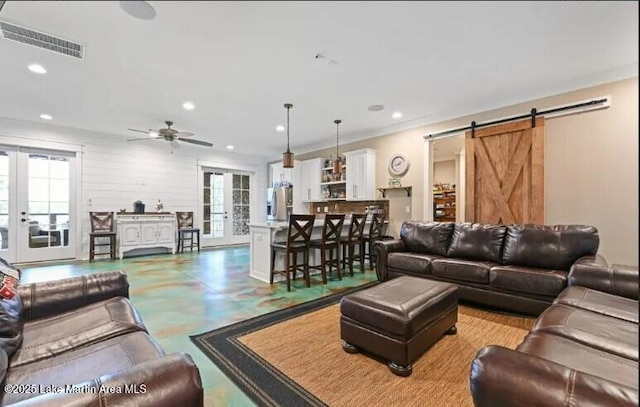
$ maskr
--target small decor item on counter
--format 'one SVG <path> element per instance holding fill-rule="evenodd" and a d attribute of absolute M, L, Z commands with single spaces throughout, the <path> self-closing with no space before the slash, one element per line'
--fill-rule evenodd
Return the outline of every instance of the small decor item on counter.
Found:
<path fill-rule="evenodd" d="M 339 198 L 346 198 L 346 193 L 345 191 L 341 191 L 339 195 Z"/>
<path fill-rule="evenodd" d="M 134 204 L 134 208 L 133 212 L 137 214 L 141 214 L 145 212 L 145 204 L 141 201 L 135 201 Z"/>
<path fill-rule="evenodd" d="M 120 214 L 122 214 L 126 213 L 126 209 L 125 208 L 121 208 L 119 211 Z"/>
<path fill-rule="evenodd" d="M 158 201 L 155 206 L 156 212 L 160 213 L 161 212 L 163 211 L 163 204 L 159 198 Z"/>

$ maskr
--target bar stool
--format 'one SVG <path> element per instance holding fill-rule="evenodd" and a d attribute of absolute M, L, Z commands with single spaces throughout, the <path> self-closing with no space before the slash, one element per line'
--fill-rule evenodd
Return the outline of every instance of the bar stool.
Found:
<path fill-rule="evenodd" d="M 387 216 L 383 213 L 373 213 L 368 233 L 363 236 L 363 254 L 364 260 L 369 260 L 369 268 L 373 270 L 373 266 L 376 261 L 375 253 L 373 253 L 373 244 L 377 241 L 394 239 L 393 237 L 383 235 L 384 223 Z"/>
<path fill-rule="evenodd" d="M 310 249 L 321 249 L 321 260 L 319 265 L 310 266 L 311 269 L 317 269 L 321 271 L 322 275 L 323 283 L 327 285 L 327 266 L 329 266 L 329 274 L 335 265 L 339 280 L 342 280 L 342 276 L 340 262 L 340 239 L 345 216 L 344 214 L 326 214 L 323 226 L 322 239 L 310 240 Z M 327 250 L 329 253 L 329 260 L 326 259 Z M 334 256 L 334 249 L 335 251 L 335 259 Z"/>
<path fill-rule="evenodd" d="M 109 254 L 112 260 L 116 260 L 116 233 L 113 229 L 114 225 L 114 212 L 90 212 L 90 217 L 91 231 L 89 235 L 90 245 L 89 261 L 92 262 L 96 255 L 102 255 Z M 96 253 L 95 248 L 99 246 L 109 246 L 109 252 L 101 253 Z M 98 243 L 101 241 L 105 241 L 102 243 Z"/>
<path fill-rule="evenodd" d="M 284 274 L 286 277 L 287 287 L 287 291 L 291 291 L 291 278 L 290 273 L 294 272 L 294 279 L 297 270 L 302 270 L 304 275 L 307 287 L 310 287 L 309 264 L 309 242 L 315 219 L 315 215 L 299 215 L 291 214 L 289 218 L 289 224 L 287 234 L 287 240 L 284 242 L 275 242 L 271 244 L 270 284 L 273 284 L 274 274 Z M 276 254 L 283 251 L 285 255 L 285 269 L 281 270 L 275 270 Z M 298 253 L 303 253 L 303 263 L 297 263 L 297 257 Z M 293 255 L 293 264 L 291 264 L 291 255 Z"/>
<path fill-rule="evenodd" d="M 199 253 L 200 250 L 200 229 L 196 227 L 193 227 L 194 220 L 193 219 L 193 212 L 176 212 L 176 216 L 178 225 L 178 251 L 182 253 L 184 252 L 185 242 L 187 242 L 191 252 L 195 244 Z M 194 240 L 194 235 L 196 239 Z"/>
<path fill-rule="evenodd" d="M 361 269 L 364 273 L 363 240 L 363 233 L 367 214 L 357 214 L 355 213 L 351 215 L 351 219 L 348 236 L 342 237 L 340 241 L 342 248 L 342 265 L 344 270 L 346 267 L 346 263 L 349 262 L 350 276 L 353 276 L 353 263 L 355 260 L 359 261 Z M 358 248 L 358 252 L 355 251 L 356 245 Z"/>

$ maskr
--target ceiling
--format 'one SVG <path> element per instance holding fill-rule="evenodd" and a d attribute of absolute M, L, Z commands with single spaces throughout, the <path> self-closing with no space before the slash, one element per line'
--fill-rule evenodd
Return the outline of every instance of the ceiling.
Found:
<path fill-rule="evenodd" d="M 157 14 L 154 20 L 140 20 L 125 13 L 118 2 L 29 2 L 7 1 L 0 12 L 0 20 L 84 44 L 85 59 L 78 59 L 0 38 L 0 116 L 39 123 L 42 112 L 53 116 L 50 124 L 109 133 L 126 143 L 126 139 L 137 135 L 126 128 L 159 129 L 165 120 L 174 120 L 176 129 L 194 132 L 197 138 L 214 143 L 214 149 L 224 150 L 231 143 L 237 152 L 276 157 L 286 148 L 286 133 L 275 131 L 276 124 L 286 125 L 285 102 L 293 103 L 290 115 L 290 148 L 297 153 L 334 145 L 336 117 L 343 120 L 340 129 L 341 142 L 366 138 L 632 76 L 638 75 L 638 2 L 254 2 L 150 1 Z M 39 76 L 26 69 L 34 61 L 43 65 L 49 72 Z M 191 112 L 181 108 L 184 101 L 192 101 L 196 107 Z M 385 105 L 383 111 L 369 112 L 366 107 L 376 104 Z M 396 111 L 403 112 L 401 120 L 390 117 Z"/>

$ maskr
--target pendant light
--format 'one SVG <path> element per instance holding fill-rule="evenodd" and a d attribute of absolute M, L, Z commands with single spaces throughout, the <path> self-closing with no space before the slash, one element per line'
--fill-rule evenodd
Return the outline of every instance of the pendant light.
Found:
<path fill-rule="evenodd" d="M 294 168 L 294 153 L 291 152 L 289 146 L 289 111 L 294 105 L 287 103 L 283 105 L 287 110 L 287 151 L 283 153 L 283 158 L 282 160 L 283 164 L 283 168 Z"/>
<path fill-rule="evenodd" d="M 340 118 L 333 121 L 336 125 L 336 157 L 334 161 L 333 162 L 333 170 L 334 176 L 339 176 L 340 173 L 341 175 L 342 167 L 342 160 L 339 154 L 339 125 L 341 122 Z"/>

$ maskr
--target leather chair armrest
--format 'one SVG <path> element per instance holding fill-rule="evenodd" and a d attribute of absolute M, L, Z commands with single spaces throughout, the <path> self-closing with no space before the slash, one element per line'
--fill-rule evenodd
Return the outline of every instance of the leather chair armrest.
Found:
<path fill-rule="evenodd" d="M 26 321 L 63 313 L 90 304 L 118 296 L 128 297 L 129 286 L 126 274 L 121 271 L 112 271 L 89 275 L 38 283 L 24 284 L 19 285 L 18 290 L 24 308 L 23 317 Z"/>
<path fill-rule="evenodd" d="M 171 407 L 175 406 L 196 407 L 203 406 L 203 390 L 199 371 L 190 356 L 184 353 L 176 353 L 136 365 L 128 369 L 118 371 L 74 386 L 82 391 L 75 393 L 67 391 L 46 393 L 11 405 L 15 407 L 38 406 L 47 406 L 51 407 L 64 406 L 68 407 L 95 406 Z"/>
<path fill-rule="evenodd" d="M 388 279 L 387 264 L 387 254 L 394 252 L 402 252 L 407 250 L 402 240 L 398 239 L 394 239 L 392 240 L 388 240 L 376 241 L 373 246 L 376 258 L 376 273 L 379 281 L 385 281 Z"/>
<path fill-rule="evenodd" d="M 499 346 L 493 345 L 481 349 L 472 363 L 470 374 L 470 387 L 475 407 L 518 406 L 531 406 L 546 407 L 571 405 L 588 407 L 603 406 L 638 406 L 638 390 L 601 378 L 574 370 L 556 363 Z"/>
<path fill-rule="evenodd" d="M 594 256 L 586 256 L 577 260 L 571 268 L 568 277 L 568 286 L 581 286 L 636 300 L 639 300 L 639 277 L 638 268 L 634 266 L 620 265 L 616 264 L 609 266 L 604 258 L 599 255 Z"/>

